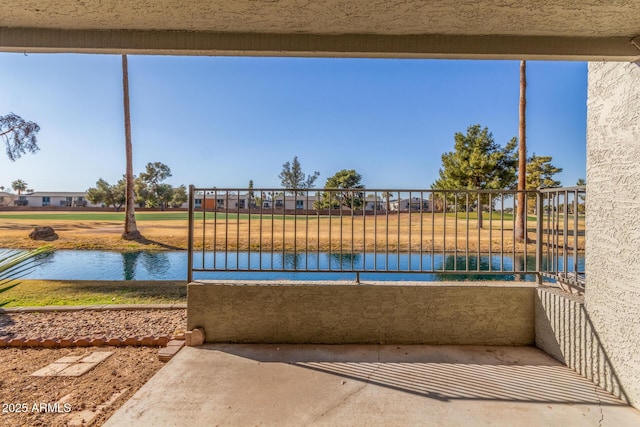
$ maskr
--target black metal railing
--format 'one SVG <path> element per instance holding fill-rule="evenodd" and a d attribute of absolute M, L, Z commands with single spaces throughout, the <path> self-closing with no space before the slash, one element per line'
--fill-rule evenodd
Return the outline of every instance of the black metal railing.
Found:
<path fill-rule="evenodd" d="M 533 277 L 540 282 L 545 277 L 584 287 L 584 187 L 519 192 L 514 190 L 461 190 L 335 189 L 310 190 L 214 188 L 197 188 L 190 186 L 189 256 L 189 281 L 197 273 L 228 272 L 299 272 L 354 273 L 357 282 L 361 273 L 431 273 L 447 275 L 513 275 Z M 523 236 L 517 236 L 516 211 L 521 198 L 527 213 Z"/>

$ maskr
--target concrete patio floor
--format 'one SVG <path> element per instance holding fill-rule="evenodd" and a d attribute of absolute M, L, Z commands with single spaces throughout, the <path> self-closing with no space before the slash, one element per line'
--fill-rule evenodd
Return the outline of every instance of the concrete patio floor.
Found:
<path fill-rule="evenodd" d="M 184 348 L 106 422 L 105 426 L 205 426 L 226 425 L 237 426 L 260 425 L 287 426 L 321 425 L 334 426 L 386 426 L 409 425 L 458 426 L 640 426 L 640 413 L 539 350 L 531 347 L 353 345 L 258 345 L 219 344 Z"/>

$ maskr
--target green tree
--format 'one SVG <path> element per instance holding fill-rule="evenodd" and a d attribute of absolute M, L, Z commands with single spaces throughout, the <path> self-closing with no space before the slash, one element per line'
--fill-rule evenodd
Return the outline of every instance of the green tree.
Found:
<path fill-rule="evenodd" d="M 560 181 L 553 179 L 554 175 L 560 173 L 563 169 L 555 166 L 551 164 L 552 156 L 538 156 L 534 153 L 527 161 L 527 180 L 527 190 L 535 190 L 539 188 L 554 188 L 560 186 Z M 529 213 L 535 212 L 535 199 L 529 198 L 527 203 L 528 207 L 527 208 Z"/>
<path fill-rule="evenodd" d="M 129 94 L 128 67 L 128 60 L 126 55 L 122 55 L 123 85 L 123 98 L 124 114 L 125 136 L 126 162 L 126 189 L 125 222 L 122 238 L 128 240 L 134 240 L 142 237 L 137 227 L 135 216 L 135 178 L 133 174 L 132 148 L 131 135 L 130 103 Z"/>
<path fill-rule="evenodd" d="M 24 120 L 23 118 L 13 113 L 8 114 L 0 117 L 0 136 L 5 143 L 7 155 L 12 162 L 28 152 L 34 153 L 39 150 L 37 143 L 37 134 L 41 128 L 36 123 Z"/>
<path fill-rule="evenodd" d="M 576 186 L 586 186 L 586 180 L 583 178 L 579 178 L 576 183 Z"/>
<path fill-rule="evenodd" d="M 516 157 L 514 153 L 517 142 L 515 137 L 503 147 L 496 143 L 487 127 L 482 128 L 479 124 L 468 127 L 466 135 L 458 131 L 454 136 L 454 150 L 443 154 L 442 159 L 443 168 L 439 170 L 439 177 L 432 185 L 432 189 L 447 190 L 465 189 L 469 190 L 484 189 L 502 189 L 513 188 L 516 181 Z M 478 198 L 469 206 L 459 203 L 462 208 L 469 209 L 479 202 L 484 205 L 489 200 L 488 196 L 483 196 Z M 482 206 L 477 206 L 478 214 L 478 227 L 482 228 Z"/>
<path fill-rule="evenodd" d="M 168 207 L 173 198 L 174 188 L 169 184 L 165 183 L 161 183 L 156 186 L 156 195 L 157 201 L 159 205 L 163 211 Z"/>
<path fill-rule="evenodd" d="M 345 190 L 343 191 L 326 191 L 322 193 L 322 196 L 317 206 L 324 209 L 331 208 L 336 208 L 343 206 L 353 209 L 361 209 L 363 206 L 364 198 L 363 191 L 356 191 L 365 187 L 361 184 L 362 176 L 354 170 L 348 170 L 344 169 L 327 179 L 324 187 L 326 190 L 333 189 Z"/>
<path fill-rule="evenodd" d="M 561 182 L 552 178 L 557 174 L 564 170 L 551 164 L 552 156 L 538 156 L 534 153 L 527 161 L 527 190 L 534 190 L 538 188 L 555 188 L 560 186 Z"/>
<path fill-rule="evenodd" d="M 145 172 L 140 173 L 136 181 L 136 185 L 137 201 L 142 205 L 148 207 L 155 207 L 162 206 L 167 199 L 168 193 L 167 184 L 162 183 L 165 179 L 172 176 L 170 167 L 160 162 L 155 162 L 146 164 Z"/>
<path fill-rule="evenodd" d="M 152 163 L 147 163 L 145 172 L 139 174 L 139 178 L 149 186 L 151 190 L 155 192 L 158 185 L 167 178 L 172 176 L 170 167 L 160 162 L 156 162 Z"/>
<path fill-rule="evenodd" d="M 135 202 L 140 208 L 146 207 L 150 207 L 154 203 L 150 200 L 151 194 L 146 183 L 139 177 L 134 176 L 134 186 Z"/>
<path fill-rule="evenodd" d="M 171 207 L 180 207 L 184 203 L 188 201 L 188 194 L 186 186 L 183 184 L 178 187 L 174 188 L 171 200 Z"/>
<path fill-rule="evenodd" d="M 303 171 L 296 155 L 291 163 L 287 161 L 283 164 L 283 168 L 281 172 L 278 176 L 281 180 L 281 184 L 285 188 L 290 190 L 303 189 L 301 190 L 313 188 L 314 184 L 320 173 L 316 170 L 313 175 L 307 176 Z M 290 192 L 294 194 L 294 191 Z"/>
<path fill-rule="evenodd" d="M 96 183 L 96 187 L 92 187 L 87 190 L 87 199 L 94 204 L 104 203 L 105 205 L 114 207 L 115 211 L 119 211 L 126 201 L 126 179 L 124 178 L 120 180 L 113 186 L 101 178 Z"/>
<path fill-rule="evenodd" d="M 13 190 L 18 192 L 18 196 L 19 195 L 28 188 L 28 184 L 24 181 L 20 179 L 18 179 L 12 182 L 12 188 Z"/>

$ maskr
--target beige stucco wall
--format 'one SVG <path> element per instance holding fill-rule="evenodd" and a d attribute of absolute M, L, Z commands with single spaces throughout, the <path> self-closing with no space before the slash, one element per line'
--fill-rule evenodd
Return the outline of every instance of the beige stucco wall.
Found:
<path fill-rule="evenodd" d="M 500 0 L 483 0 L 480 6 L 477 0 L 443 0 L 428 2 L 421 0 L 404 0 L 400 3 L 383 0 L 276 0 L 243 0 L 223 1 L 193 0 L 186 2 L 182 0 L 105 0 L 90 2 L 79 2 L 75 0 L 2 0 L 2 25 L 10 27 L 30 27 L 107 30 L 111 29 L 211 31 L 225 33 L 273 33 L 343 34 L 460 34 L 551 35 L 590 37 L 603 36 L 627 36 L 638 31 L 637 4 L 634 0 L 615 0 L 614 5 L 609 2 L 576 0 L 522 0 L 506 3 Z"/>
<path fill-rule="evenodd" d="M 366 284 L 294 283 L 197 282 L 188 285 L 187 326 L 189 330 L 198 327 L 204 327 L 207 342 L 308 343 L 355 343 L 529 345 L 534 343 L 534 308 L 535 286 L 531 284 L 485 284 L 476 282 L 472 284 Z"/>
<path fill-rule="evenodd" d="M 640 408 L 640 65 L 632 63 L 608 63 L 599 62 L 589 64 L 587 139 L 587 188 L 588 192 L 586 218 L 587 239 L 586 244 L 586 268 L 587 284 L 585 296 L 586 311 L 600 340 L 602 347 L 632 404 Z"/>
<path fill-rule="evenodd" d="M 301 56 L 337 57 L 520 59 L 575 60 L 611 60 L 626 61 L 640 59 L 640 52 L 631 42 L 638 34 L 640 22 L 637 0 L 594 1 L 574 0 L 441 0 L 437 1 L 407 0 L 392 2 L 385 0 L 241 0 L 225 1 L 193 0 L 108 0 L 81 2 L 74 0 L 4 0 L 0 5 L 0 51 L 22 52 L 64 52 L 121 54 Z"/>

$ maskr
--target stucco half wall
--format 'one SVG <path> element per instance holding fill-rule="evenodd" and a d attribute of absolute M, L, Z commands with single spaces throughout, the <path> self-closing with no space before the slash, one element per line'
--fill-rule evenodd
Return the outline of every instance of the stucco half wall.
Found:
<path fill-rule="evenodd" d="M 502 284 L 477 282 L 428 284 L 383 282 L 363 284 L 346 283 L 204 281 L 189 283 L 188 288 L 187 329 L 204 328 L 207 342 L 276 343 L 317 343 L 330 344 L 363 343 L 490 345 L 533 345 L 535 338 L 535 285 L 523 283 Z"/>

